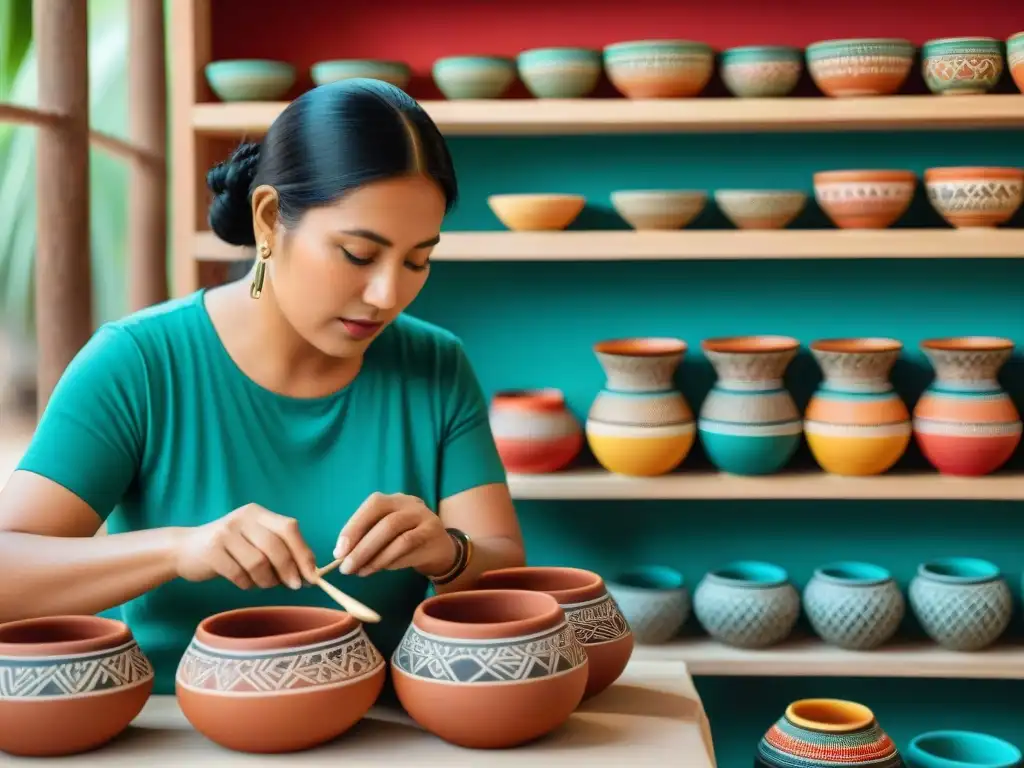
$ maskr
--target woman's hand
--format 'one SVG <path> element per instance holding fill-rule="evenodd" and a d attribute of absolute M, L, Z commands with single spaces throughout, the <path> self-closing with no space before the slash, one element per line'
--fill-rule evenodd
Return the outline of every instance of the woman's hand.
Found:
<path fill-rule="evenodd" d="M 334 552 L 335 558 L 344 558 L 340 568 L 342 573 L 366 576 L 378 571 L 412 568 L 426 576 L 440 576 L 452 568 L 458 553 L 456 545 L 440 520 L 419 498 L 403 494 L 391 494 L 373 493 L 359 508 L 342 529 Z"/>
<path fill-rule="evenodd" d="M 177 570 L 180 577 L 192 582 L 205 581 L 220 575 L 244 590 L 255 586 L 268 589 L 282 583 L 293 589 L 301 588 L 303 578 L 310 584 L 317 578 L 315 556 L 302 537 L 296 520 L 276 514 L 256 504 L 247 504 L 212 522 L 192 529 L 182 529 L 177 548 Z"/>

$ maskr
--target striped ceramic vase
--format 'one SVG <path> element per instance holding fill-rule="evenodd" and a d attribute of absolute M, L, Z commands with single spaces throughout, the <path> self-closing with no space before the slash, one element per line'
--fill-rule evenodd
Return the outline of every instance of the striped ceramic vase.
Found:
<path fill-rule="evenodd" d="M 881 474 L 893 466 L 903 455 L 909 444 L 912 430 L 909 411 L 889 381 L 889 374 L 902 349 L 902 345 L 898 340 L 879 338 L 819 340 L 811 344 L 812 353 L 822 369 L 825 380 L 810 400 L 805 414 L 804 429 L 809 447 L 816 461 L 825 471 L 840 475 L 863 476 Z"/>

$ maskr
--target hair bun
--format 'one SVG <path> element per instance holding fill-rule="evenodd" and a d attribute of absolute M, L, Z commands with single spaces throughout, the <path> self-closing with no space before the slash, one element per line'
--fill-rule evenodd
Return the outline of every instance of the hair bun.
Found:
<path fill-rule="evenodd" d="M 257 143 L 244 143 L 237 147 L 228 159 L 216 165 L 207 173 L 206 182 L 214 197 L 209 209 L 208 219 L 211 229 L 223 241 L 238 246 L 255 245 L 250 199 L 250 192 L 259 165 L 261 145 Z"/>

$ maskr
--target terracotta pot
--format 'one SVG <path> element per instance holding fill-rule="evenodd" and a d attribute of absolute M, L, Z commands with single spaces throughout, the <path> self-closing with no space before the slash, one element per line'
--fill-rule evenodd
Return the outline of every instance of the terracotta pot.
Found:
<path fill-rule="evenodd" d="M 176 671 L 176 693 L 183 713 L 195 729 L 217 744 L 236 751 L 255 753 L 283 753 L 308 749 L 336 738 L 361 720 L 378 698 L 386 676 L 386 663 L 355 618 L 341 611 L 314 607 L 284 606 L 239 609 L 214 615 L 201 622 Z"/>
<path fill-rule="evenodd" d="M 500 589 L 523 590 L 546 593 L 554 598 L 565 612 L 566 617 L 586 651 L 589 661 L 589 674 L 584 699 L 601 692 L 617 680 L 624 670 L 631 656 L 634 645 L 633 633 L 619 607 L 608 592 L 602 578 L 595 573 L 581 569 L 560 567 L 521 567 L 495 570 L 484 573 L 475 584 L 478 589 Z"/>
<path fill-rule="evenodd" d="M 481 590 L 444 594 L 427 599 L 417 607 L 411 624 L 390 661 L 395 690 L 403 707 L 418 724 L 448 742 L 471 748 L 508 748 L 546 735 L 565 723 L 581 702 L 588 676 L 588 658 L 555 599 L 545 594 L 511 590 Z"/>
<path fill-rule="evenodd" d="M 978 227 L 994 227 L 1007 222 L 1017 211 L 1024 200 L 1024 170 L 1017 168 L 983 167 L 928 168 L 925 172 L 926 191 L 930 204 L 948 223 L 957 228 Z"/>
<path fill-rule="evenodd" d="M 894 170 L 845 170 L 814 173 L 814 190 L 816 201 L 837 227 L 856 229 L 878 229 L 890 227 L 906 212 L 912 201 L 917 181 L 916 175 L 912 171 Z"/>
<path fill-rule="evenodd" d="M 853 39 L 819 41 L 807 46 L 805 54 L 809 71 L 814 82 L 825 95 L 833 97 L 853 97 L 891 95 L 899 91 L 910 73 L 914 59 L 915 49 L 910 41 L 893 38 L 857 38 Z"/>
<path fill-rule="evenodd" d="M 669 40 L 655 39 L 612 43 L 603 49 L 604 64 L 609 80 L 620 93 L 631 99 L 666 98 L 685 98 L 698 96 L 713 76 L 715 55 L 713 50 L 707 43 L 684 40 Z"/>
<path fill-rule="evenodd" d="M 95 616 L 63 616 L 16 621 L 0 625 L 0 752 L 29 757 L 68 756 L 99 748 L 124 731 L 140 712 L 152 692 L 155 672 L 125 623 Z"/>
<path fill-rule="evenodd" d="M 562 392 L 556 389 L 510 390 L 496 393 L 491 402 L 489 413 L 490 424 L 502 463 L 509 472 L 522 473 L 545 473 L 558 471 L 573 461 L 582 449 L 583 435 L 581 424 L 568 409 Z"/>
<path fill-rule="evenodd" d="M 929 89 L 934 93 L 944 95 L 969 94 L 983 94 L 992 90 L 1000 81 L 1004 69 L 1003 42 L 992 37 L 957 37 L 929 40 L 922 46 L 921 55 L 923 77 Z"/>

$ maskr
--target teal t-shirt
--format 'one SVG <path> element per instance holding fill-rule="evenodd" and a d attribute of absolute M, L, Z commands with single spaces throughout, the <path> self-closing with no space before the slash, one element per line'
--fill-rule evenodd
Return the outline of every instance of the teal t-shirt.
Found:
<path fill-rule="evenodd" d="M 373 491 L 420 496 L 435 512 L 442 499 L 478 486 L 506 481 L 489 426 L 485 398 L 458 339 L 446 331 L 408 316 L 401 316 L 369 346 L 360 374 L 345 389 L 324 397 L 303 400 L 273 393 L 248 378 L 229 356 L 209 318 L 201 291 L 142 311 L 100 328 L 70 365 L 55 390 L 19 468 L 42 475 L 73 491 L 107 521 L 109 534 L 168 526 L 199 526 L 250 502 L 295 519 L 321 565 L 329 563 L 340 528 Z M 316 587 L 241 590 L 220 577 L 201 584 L 176 579 L 122 606 L 122 615 L 157 670 L 156 693 L 173 693 L 175 669 L 198 623 L 211 614 L 239 607 L 284 604 L 336 606 Z M 383 622 L 366 628 L 380 651 L 389 658 L 430 584 L 413 570 L 381 572 L 369 577 L 333 575 L 331 581 L 381 614 Z"/>

